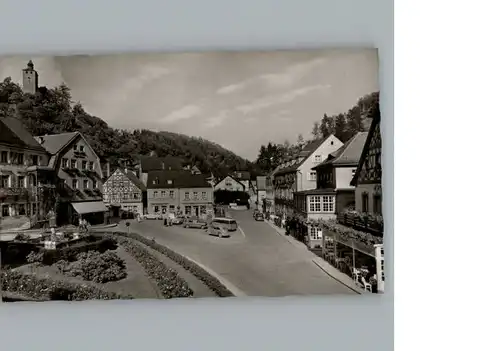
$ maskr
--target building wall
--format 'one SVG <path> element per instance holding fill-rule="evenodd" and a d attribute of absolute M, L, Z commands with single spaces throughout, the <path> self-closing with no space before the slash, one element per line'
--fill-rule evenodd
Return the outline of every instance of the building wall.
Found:
<path fill-rule="evenodd" d="M 380 195 L 382 202 L 382 197 L 381 188 L 380 184 L 359 184 L 355 190 L 355 203 L 356 211 L 363 212 L 363 195 L 365 192 L 368 196 L 368 210 L 367 212 L 371 213 L 375 213 L 374 206 L 374 195 Z"/>
<path fill-rule="evenodd" d="M 350 190 L 342 191 L 338 191 L 336 195 L 336 213 L 339 214 L 341 213 L 349 207 L 353 206 L 355 203 L 355 190 L 353 189 L 348 189 Z"/>
<path fill-rule="evenodd" d="M 117 169 L 113 174 L 103 185 L 103 203 L 108 204 L 119 205 L 124 210 L 143 214 L 142 190 L 135 185 L 127 176 L 123 171 Z"/>
<path fill-rule="evenodd" d="M 317 150 L 309 156 L 299 168 L 298 177 L 298 184 L 297 191 L 311 190 L 316 188 L 316 177 L 311 177 L 311 172 L 315 173 L 310 169 L 316 166 L 322 162 L 327 158 L 329 154 L 339 149 L 343 144 L 340 140 L 335 137 L 336 136 L 330 135 Z"/>
<path fill-rule="evenodd" d="M 210 186 L 210 188 L 192 188 L 180 189 L 180 201 L 181 211 L 186 215 L 196 215 L 196 207 L 200 211 L 202 207 L 206 209 L 204 210 L 209 212 L 213 210 L 213 206 L 212 206 L 214 198 L 213 195 L 213 190 Z M 197 213 L 200 215 L 200 212 Z"/>
<path fill-rule="evenodd" d="M 46 166 L 49 160 L 49 155 L 42 151 L 21 148 L 10 145 L 0 144 L 0 188 L 10 188 L 6 191 L 9 195 L 3 199 L 0 211 L 0 217 L 6 216 L 31 215 L 34 211 L 38 211 L 40 207 L 35 196 L 36 192 L 36 176 L 27 172 L 27 167 L 33 165 L 33 156 L 38 157 L 37 165 Z M 21 164 L 15 161 L 13 153 L 23 155 Z M 25 196 L 14 196 L 11 194 L 19 194 L 25 194 Z"/>
<path fill-rule="evenodd" d="M 350 185 L 350 181 L 351 182 L 356 171 L 356 167 L 337 167 L 336 169 L 335 167 L 336 188 L 343 189 L 354 189 L 354 187 Z"/>
<path fill-rule="evenodd" d="M 88 196 L 84 191 L 85 180 L 89 180 L 89 187 L 92 189 L 97 189 L 102 193 L 103 189 L 102 176 L 103 175 L 99 158 L 95 155 L 90 146 L 82 137 L 79 137 L 65 148 L 61 153 L 58 159 L 57 166 L 58 171 L 57 173 L 59 178 L 63 180 L 67 186 L 74 190 L 77 189 L 86 195 L 91 200 L 98 201 L 102 200 L 102 196 Z M 80 172 L 76 175 L 63 171 L 66 166 L 72 168 L 72 160 L 76 162 L 76 167 Z M 87 169 L 95 172 L 94 177 L 90 177 L 83 172 L 85 160 Z M 73 183 L 73 179 L 77 181 L 76 188 Z M 83 152 L 81 151 L 81 147 L 83 147 Z"/>
<path fill-rule="evenodd" d="M 147 195 L 148 213 L 152 214 L 155 213 L 155 209 L 158 209 L 158 212 L 162 213 L 163 210 L 170 212 L 176 211 L 180 205 L 179 189 L 171 188 L 167 188 L 163 189 L 147 189 Z"/>
<path fill-rule="evenodd" d="M 231 177 L 228 176 L 220 182 L 215 186 L 215 190 L 240 191 L 244 191 L 249 188 L 245 188 L 245 186 Z"/>

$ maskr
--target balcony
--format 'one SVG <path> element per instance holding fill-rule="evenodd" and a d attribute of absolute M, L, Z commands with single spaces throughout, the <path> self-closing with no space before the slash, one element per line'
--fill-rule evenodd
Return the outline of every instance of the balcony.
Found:
<path fill-rule="evenodd" d="M 356 211 L 352 210 L 347 210 L 338 215 L 337 218 L 338 223 L 342 224 L 342 225 L 373 234 L 379 236 L 383 236 L 383 229 L 384 225 L 382 216 L 369 213 L 360 213 Z"/>

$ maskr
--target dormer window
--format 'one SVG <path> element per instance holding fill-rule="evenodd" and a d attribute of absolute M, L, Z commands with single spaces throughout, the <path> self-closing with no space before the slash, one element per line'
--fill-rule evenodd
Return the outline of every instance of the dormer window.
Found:
<path fill-rule="evenodd" d="M 314 162 L 316 163 L 320 163 L 322 159 L 322 156 L 320 155 L 315 155 L 314 158 Z"/>
<path fill-rule="evenodd" d="M 73 150 L 76 151 L 78 150 L 78 145 L 75 144 L 73 147 Z"/>

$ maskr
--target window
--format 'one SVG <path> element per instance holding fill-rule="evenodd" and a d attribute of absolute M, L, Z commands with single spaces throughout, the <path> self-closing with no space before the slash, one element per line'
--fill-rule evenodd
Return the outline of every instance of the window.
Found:
<path fill-rule="evenodd" d="M 203 191 L 201 194 L 202 200 L 207 200 L 207 192 Z"/>
<path fill-rule="evenodd" d="M 1 153 L 0 162 L 3 163 L 8 163 L 8 152 L 6 151 L 2 151 Z"/>
<path fill-rule="evenodd" d="M 322 238 L 322 232 L 320 228 L 315 226 L 311 226 L 309 230 L 310 234 L 310 235 L 311 240 L 321 240 Z"/>
<path fill-rule="evenodd" d="M 227 187 L 231 187 L 232 185 L 232 183 L 230 179 L 227 179 L 225 183 L 225 184 Z"/>
<path fill-rule="evenodd" d="M 39 156 L 37 155 L 32 155 L 32 164 L 35 165 L 39 165 Z"/>
<path fill-rule="evenodd" d="M 160 206 L 156 205 L 154 207 L 154 212 L 157 213 L 159 212 L 159 207 Z"/>
<path fill-rule="evenodd" d="M 185 206 L 185 215 L 191 215 L 191 206 Z"/>
<path fill-rule="evenodd" d="M 184 200 L 189 200 L 190 199 L 189 192 L 185 192 L 184 195 Z"/>
<path fill-rule="evenodd" d="M 68 168 L 69 166 L 69 160 L 67 158 L 63 158 L 62 161 L 62 167 L 64 168 Z"/>
<path fill-rule="evenodd" d="M 310 172 L 309 171 L 308 177 L 309 179 L 307 180 L 314 181 L 316 180 L 316 172 L 314 171 Z"/>
<path fill-rule="evenodd" d="M 84 146 L 80 146 L 80 152 L 84 152 Z"/>
<path fill-rule="evenodd" d="M 172 180 L 167 180 L 167 184 L 170 185 L 172 184 Z"/>
<path fill-rule="evenodd" d="M 175 194 L 173 190 L 170 190 L 169 193 L 169 197 L 173 199 L 175 196 Z"/>
<path fill-rule="evenodd" d="M 77 168 L 77 164 L 76 160 L 72 159 L 71 162 L 71 167 L 72 169 L 76 169 Z"/>
<path fill-rule="evenodd" d="M 162 214 L 166 214 L 167 212 L 167 206 L 165 205 L 161 207 L 161 210 Z"/>
<path fill-rule="evenodd" d="M 20 153 L 18 155 L 18 164 L 22 165 L 23 163 L 24 165 L 24 154 Z"/>
<path fill-rule="evenodd" d="M 139 195 L 141 194 L 135 193 L 133 195 L 133 199 L 137 200 L 138 198 L 139 200 Z"/>
<path fill-rule="evenodd" d="M 314 162 L 316 163 L 320 163 L 322 160 L 322 156 L 320 155 L 315 155 L 314 158 Z"/>
<path fill-rule="evenodd" d="M 198 200 L 198 192 L 193 192 L 193 198 L 194 200 Z"/>
<path fill-rule="evenodd" d="M 96 180 L 94 183 L 93 181 L 93 189 L 98 189 L 98 184 Z"/>
<path fill-rule="evenodd" d="M 200 206 L 200 213 L 201 215 L 205 215 L 207 211 L 207 210 L 206 206 Z"/>
<path fill-rule="evenodd" d="M 84 189 L 88 189 L 90 188 L 89 185 L 89 180 L 85 179 L 83 182 Z"/>
<path fill-rule="evenodd" d="M 334 212 L 334 197 L 332 196 L 324 196 L 322 197 L 323 203 L 323 212 Z"/>
<path fill-rule="evenodd" d="M 90 161 L 89 164 L 89 170 L 93 171 L 94 169 L 94 162 Z"/>
<path fill-rule="evenodd" d="M 381 215 L 382 213 L 382 206 L 381 195 L 377 194 L 376 193 L 373 197 L 373 213 Z"/>
<path fill-rule="evenodd" d="M 86 160 L 82 160 L 82 169 L 85 170 L 87 169 L 87 161 Z"/>
<path fill-rule="evenodd" d="M 23 176 L 19 176 L 18 179 L 18 187 L 23 188 L 25 187 L 25 177 Z"/>
<path fill-rule="evenodd" d="M 9 187 L 9 176 L 7 175 L 3 175 L 1 176 L 0 177 L 0 187 L 5 188 Z"/>
<path fill-rule="evenodd" d="M 161 197 L 166 197 L 166 191 L 161 191 Z"/>
<path fill-rule="evenodd" d="M 19 204 L 19 215 L 26 215 L 26 209 L 25 204 Z"/>
<path fill-rule="evenodd" d="M 76 179 L 72 179 L 72 187 L 73 189 L 77 189 L 78 187 L 78 180 Z"/>
<path fill-rule="evenodd" d="M 312 196 L 310 197 L 309 198 L 309 212 L 320 212 L 321 210 L 321 197 L 319 196 Z"/>
<path fill-rule="evenodd" d="M 9 205 L 2 205 L 2 217 L 8 217 L 10 216 Z"/>
<path fill-rule="evenodd" d="M 367 211 L 368 213 L 368 208 L 369 200 L 368 195 L 367 193 L 363 193 L 362 196 L 362 212 L 366 213 Z"/>
<path fill-rule="evenodd" d="M 175 211 L 175 206 L 173 205 L 169 205 L 169 211 L 170 213 L 174 213 Z"/>
<path fill-rule="evenodd" d="M 78 150 L 78 145 L 75 144 L 73 147 L 73 150 L 76 151 Z"/>
<path fill-rule="evenodd" d="M 153 194 L 153 196 L 154 198 L 158 197 L 158 191 L 154 191 Z"/>

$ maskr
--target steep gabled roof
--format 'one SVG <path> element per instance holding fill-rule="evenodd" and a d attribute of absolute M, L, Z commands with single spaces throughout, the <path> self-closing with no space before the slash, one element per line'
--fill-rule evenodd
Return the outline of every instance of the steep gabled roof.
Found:
<path fill-rule="evenodd" d="M 149 171 L 148 176 L 147 188 L 155 189 L 166 188 L 211 188 L 211 185 L 207 181 L 205 175 L 201 174 L 193 174 L 189 171 L 183 170 L 161 170 L 157 171 Z"/>
<path fill-rule="evenodd" d="M 288 167 L 278 170 L 273 175 L 277 175 L 289 173 L 295 171 L 314 153 L 331 135 L 330 136 L 316 140 L 313 141 L 308 144 L 300 151 L 298 156 L 303 158 L 302 159 L 302 160 Z"/>
<path fill-rule="evenodd" d="M 350 139 L 340 148 L 331 154 L 330 154 L 328 158 L 320 164 L 312 169 L 314 170 L 322 167 L 327 165 L 340 166 L 357 166 L 369 132 L 359 132 Z"/>
<path fill-rule="evenodd" d="M 246 188 L 244 184 L 242 183 L 236 178 L 230 175 L 227 175 L 227 176 L 223 178 L 219 181 L 215 183 L 214 187 L 218 187 L 216 186 L 221 183 L 227 179 L 228 178 L 230 178 L 234 180 L 234 181 L 242 186 L 243 186 L 244 190 Z"/>
<path fill-rule="evenodd" d="M 49 135 L 39 136 L 35 137 L 42 147 L 46 149 L 50 154 L 54 155 L 59 152 L 80 134 L 77 132 L 71 132 L 69 133 L 65 133 Z"/>
<path fill-rule="evenodd" d="M 369 129 L 361 155 L 359 161 L 356 171 L 351 181 L 350 185 L 357 186 L 358 179 L 364 164 L 366 162 L 366 158 L 369 151 L 370 145 L 376 129 L 380 122 L 381 117 L 380 114 L 379 105 L 377 105 L 372 113 L 372 122 Z"/>
<path fill-rule="evenodd" d="M 0 142 L 17 146 L 23 148 L 25 148 L 42 152 L 45 152 L 45 150 L 37 141 L 27 130 L 23 125 L 21 120 L 17 118 L 13 117 L 2 117 L 0 120 Z"/>
<path fill-rule="evenodd" d="M 145 185 L 140 181 L 134 173 L 128 170 L 124 171 L 120 169 L 131 182 L 142 191 L 146 191 L 147 189 Z"/>

